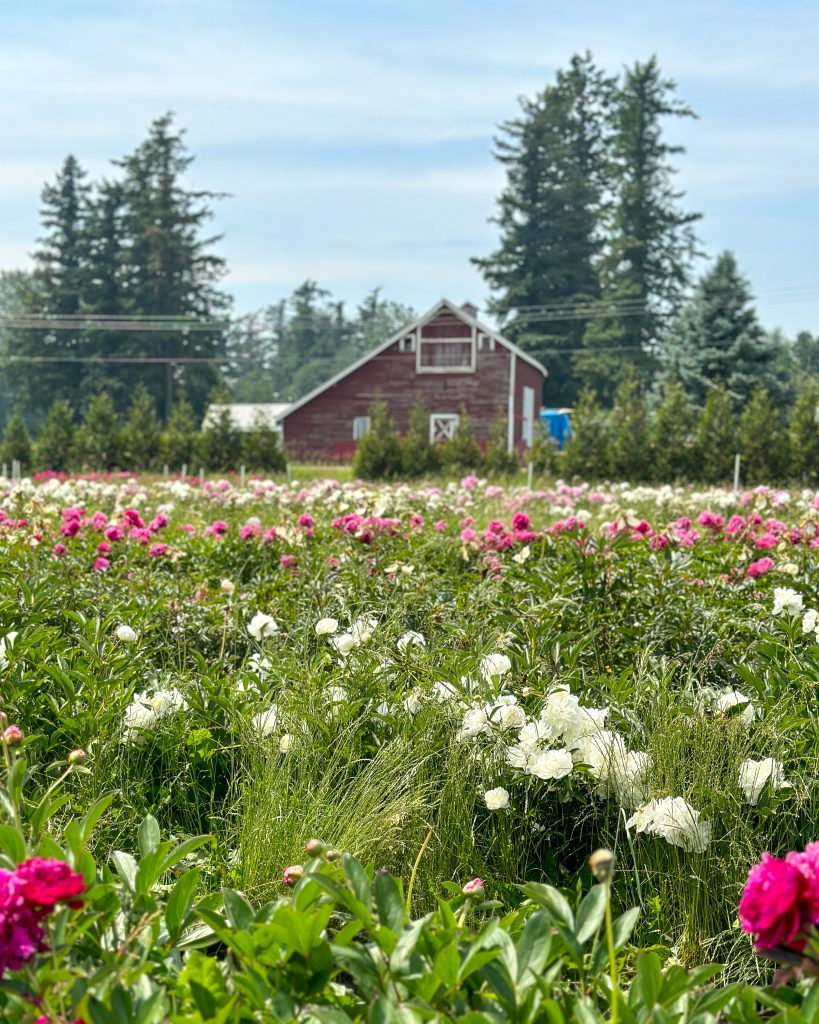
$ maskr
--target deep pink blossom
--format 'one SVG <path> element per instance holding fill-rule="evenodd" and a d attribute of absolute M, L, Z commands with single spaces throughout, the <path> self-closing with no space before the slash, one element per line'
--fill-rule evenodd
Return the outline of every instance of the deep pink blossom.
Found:
<path fill-rule="evenodd" d="M 104 534 L 106 540 L 112 543 L 123 540 L 125 535 L 123 530 L 118 526 L 111 525 L 105 529 Z"/>
<path fill-rule="evenodd" d="M 61 557 L 65 554 L 67 550 L 66 546 L 61 543 L 56 543 L 52 549 L 52 554 L 56 557 Z"/>
<path fill-rule="evenodd" d="M 739 918 L 743 930 L 754 935 L 756 946 L 761 949 L 771 949 L 779 945 L 800 948 L 804 947 L 804 937 L 800 934 L 808 921 L 806 910 L 806 899 L 809 889 L 809 883 L 797 865 L 764 853 L 760 863 L 751 868 L 739 905 Z"/>
<path fill-rule="evenodd" d="M 749 577 L 756 578 L 766 574 L 772 570 L 775 566 L 775 562 L 770 557 L 765 557 L 748 565 L 747 573 Z"/>
<path fill-rule="evenodd" d="M 517 512 L 512 518 L 512 529 L 516 531 L 522 531 L 530 529 L 530 517 L 524 512 Z"/>
<path fill-rule="evenodd" d="M 82 874 L 74 871 L 64 861 L 34 857 L 26 860 L 15 869 L 24 898 L 30 903 L 40 907 L 50 907 L 59 902 L 66 902 L 71 906 L 78 906 L 77 897 L 84 893 L 87 887 Z"/>
<path fill-rule="evenodd" d="M 440 520 L 435 523 L 433 527 L 436 532 L 441 532 L 447 529 L 447 524 L 445 520 Z"/>
<path fill-rule="evenodd" d="M 775 547 L 779 541 L 776 535 L 769 533 L 766 533 L 755 540 L 755 547 L 759 549 L 769 549 Z"/>
<path fill-rule="evenodd" d="M 170 547 L 164 543 L 155 543 L 150 546 L 148 554 L 152 558 L 158 558 L 167 555 L 170 551 Z"/>
<path fill-rule="evenodd" d="M 110 560 L 102 556 L 98 556 L 94 562 L 94 570 L 99 572 L 107 570 L 110 566 Z"/>

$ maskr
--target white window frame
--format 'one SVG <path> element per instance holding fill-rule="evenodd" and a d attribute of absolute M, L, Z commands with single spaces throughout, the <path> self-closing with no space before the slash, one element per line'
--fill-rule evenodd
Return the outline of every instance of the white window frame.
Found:
<path fill-rule="evenodd" d="M 357 442 L 371 429 L 371 418 L 367 414 L 366 416 L 357 416 L 353 418 L 353 440 Z"/>
<path fill-rule="evenodd" d="M 426 337 L 420 336 L 416 345 L 416 372 L 420 374 L 429 373 L 474 373 L 476 369 L 476 344 L 475 331 L 473 330 L 470 336 L 458 337 Z M 461 345 L 470 344 L 470 362 L 468 366 L 423 366 L 421 360 L 423 345 L 457 344 Z"/>
<path fill-rule="evenodd" d="M 493 336 L 482 333 L 478 337 L 478 352 L 486 351 L 495 352 L 495 339 Z"/>
<path fill-rule="evenodd" d="M 402 338 L 399 344 L 399 351 L 402 353 L 414 353 L 416 350 L 416 339 L 414 334 L 407 335 Z"/>
<path fill-rule="evenodd" d="M 536 398 L 535 389 L 524 385 L 522 392 L 521 438 L 525 447 L 528 448 L 532 446 L 534 434 L 534 426 L 536 411 Z"/>
<path fill-rule="evenodd" d="M 447 413 L 432 413 L 429 419 L 430 443 L 434 444 L 451 439 L 458 424 L 459 418 L 459 414 Z M 443 422 L 451 425 L 451 429 L 448 437 L 444 438 L 436 439 L 435 434 L 436 421 Z"/>

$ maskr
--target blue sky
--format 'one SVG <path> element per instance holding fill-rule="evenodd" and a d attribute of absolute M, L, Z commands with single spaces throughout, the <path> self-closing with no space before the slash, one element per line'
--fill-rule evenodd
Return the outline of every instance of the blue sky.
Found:
<path fill-rule="evenodd" d="M 708 253 L 731 247 L 750 280 L 766 326 L 819 331 L 819 118 L 818 5 L 807 0 L 703 3 L 608 2 L 391 0 L 33 0 L 25 4 L 8 1 L 0 11 L 0 269 L 26 265 L 38 227 L 39 191 L 70 151 L 97 177 L 111 173 L 109 160 L 135 148 L 153 118 L 171 108 L 187 132 L 194 186 L 232 193 L 217 206 L 214 228 L 226 235 L 218 248 L 231 265 L 226 285 L 242 311 L 275 301 L 310 276 L 353 305 L 371 288 L 423 310 L 443 295 L 484 305 L 488 292 L 468 258 L 489 252 L 497 232 L 488 221 L 504 178 L 490 151 L 496 125 L 517 112 L 517 96 L 534 94 L 579 50 L 590 48 L 599 64 L 612 71 L 654 53 L 700 119 L 669 125 L 668 139 L 686 145 L 678 179 L 689 207 L 704 212 L 699 234 Z"/>

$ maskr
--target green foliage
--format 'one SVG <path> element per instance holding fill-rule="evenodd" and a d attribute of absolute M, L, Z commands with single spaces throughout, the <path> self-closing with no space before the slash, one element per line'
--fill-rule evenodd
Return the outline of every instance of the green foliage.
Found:
<path fill-rule="evenodd" d="M 454 472 L 465 472 L 475 470 L 481 465 L 482 457 L 481 449 L 474 437 L 470 418 L 465 407 L 461 406 L 459 410 L 458 419 L 452 437 L 441 446 L 440 454 L 442 465 L 448 470 Z"/>
<path fill-rule="evenodd" d="M 378 399 L 369 407 L 370 427 L 358 442 L 352 468 L 354 476 L 364 480 L 396 479 L 400 474 L 402 469 L 402 451 L 401 440 L 388 413 L 386 403 Z"/>
<path fill-rule="evenodd" d="M 183 466 L 187 466 L 192 472 L 198 441 L 198 425 L 193 407 L 184 393 L 180 392 L 172 406 L 167 427 L 162 433 L 160 441 L 162 460 L 177 472 Z"/>
<path fill-rule="evenodd" d="M 161 437 L 161 427 L 157 414 L 154 399 L 141 382 L 134 389 L 126 421 L 121 431 L 120 449 L 123 465 L 148 469 L 155 468 L 158 461 Z"/>
<path fill-rule="evenodd" d="M 652 478 L 659 481 L 671 482 L 676 480 L 696 478 L 696 467 L 694 463 L 693 453 L 696 414 L 677 379 L 671 379 L 664 387 L 650 427 L 650 448 L 652 464 Z"/>
<path fill-rule="evenodd" d="M 738 406 L 748 401 L 754 390 L 762 386 L 779 395 L 782 387 L 776 377 L 777 344 L 762 329 L 758 321 L 747 281 L 740 275 L 733 252 L 722 253 L 700 280 L 692 297 L 662 338 L 661 358 L 663 380 L 678 379 L 690 401 L 701 407 L 713 386 L 723 387 Z"/>
<path fill-rule="evenodd" d="M 790 475 L 795 479 L 808 484 L 815 484 L 819 479 L 819 386 L 815 378 L 808 378 L 803 381 L 791 412 L 789 428 L 790 452 Z"/>
<path fill-rule="evenodd" d="M 556 471 L 558 464 L 558 450 L 548 429 L 539 418 L 534 425 L 532 445 L 525 453 L 525 461 L 533 464 L 534 472 L 538 474 L 548 473 L 552 474 Z"/>
<path fill-rule="evenodd" d="M 12 461 L 17 460 L 20 464 L 21 468 L 24 472 L 30 468 L 32 461 L 32 450 L 30 438 L 20 410 L 14 410 L 6 425 L 0 450 L 0 461 L 7 463 L 10 471 Z"/>
<path fill-rule="evenodd" d="M 74 413 L 70 403 L 64 400 L 56 400 L 50 408 L 36 441 L 33 454 L 33 461 L 37 468 L 55 471 L 67 471 L 72 463 L 75 450 L 75 434 Z"/>
<path fill-rule="evenodd" d="M 109 470 L 120 464 L 119 436 L 118 421 L 111 397 L 106 393 L 93 396 L 89 401 L 85 415 L 75 434 L 76 458 L 77 464 L 92 471 Z"/>
<path fill-rule="evenodd" d="M 645 478 L 646 454 L 649 450 L 648 437 L 648 416 L 646 402 L 634 381 L 625 381 L 619 385 L 615 394 L 614 404 L 608 419 L 608 439 L 606 456 L 609 473 L 613 478 L 634 481 Z"/>
<path fill-rule="evenodd" d="M 732 479 L 737 440 L 737 426 L 731 398 L 722 387 L 714 387 L 707 394 L 704 406 L 696 426 L 695 453 L 698 478 L 707 483 L 727 483 Z"/>
<path fill-rule="evenodd" d="M 508 476 L 517 472 L 518 466 L 518 460 L 514 452 L 508 451 L 508 431 L 507 420 L 503 417 L 497 417 L 491 426 L 488 440 L 482 456 L 481 465 L 482 471 L 493 476 Z"/>
<path fill-rule="evenodd" d="M 440 468 L 440 452 L 430 442 L 429 414 L 425 408 L 415 405 L 410 411 L 408 419 L 408 428 L 401 441 L 401 460 L 402 474 L 405 478 L 412 479 L 431 473 Z"/>
<path fill-rule="evenodd" d="M 242 453 L 242 437 L 233 422 L 229 406 L 231 399 L 230 394 L 220 388 L 211 393 L 211 404 L 223 406 L 211 412 L 209 422 L 197 439 L 196 454 L 207 471 L 226 472 L 238 468 Z"/>
<path fill-rule="evenodd" d="M 283 472 L 286 468 L 287 462 L 281 443 L 281 433 L 270 427 L 263 414 L 257 414 L 249 431 L 242 436 L 242 458 L 247 468 L 253 471 L 262 471 L 268 474 Z"/>
<path fill-rule="evenodd" d="M 751 485 L 783 480 L 787 474 L 787 434 L 786 429 L 765 388 L 759 388 L 752 393 L 743 411 L 739 426 L 739 448 L 742 459 L 743 475 L 745 482 Z"/>
<path fill-rule="evenodd" d="M 592 479 L 600 479 L 606 475 L 608 464 L 607 450 L 608 446 L 608 432 L 605 416 L 598 402 L 596 393 L 591 390 L 582 390 L 572 417 L 573 434 L 566 443 L 563 456 L 563 472 L 569 477 L 580 476 Z"/>

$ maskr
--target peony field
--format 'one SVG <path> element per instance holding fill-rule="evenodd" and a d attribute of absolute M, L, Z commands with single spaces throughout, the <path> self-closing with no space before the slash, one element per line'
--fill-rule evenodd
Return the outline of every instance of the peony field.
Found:
<path fill-rule="evenodd" d="M 289 480 L 190 480 L 117 475 L 0 480 L 0 807 L 0 1019 L 23 1024 L 102 1024 L 459 1021 L 488 1024 L 809 1021 L 819 1012 L 819 834 L 819 496 L 813 490 L 734 490 L 552 482 L 531 488 L 471 476 L 429 484 L 371 484 L 298 475 Z"/>

